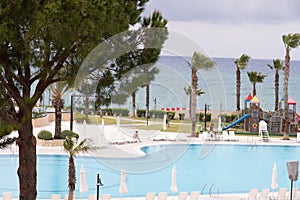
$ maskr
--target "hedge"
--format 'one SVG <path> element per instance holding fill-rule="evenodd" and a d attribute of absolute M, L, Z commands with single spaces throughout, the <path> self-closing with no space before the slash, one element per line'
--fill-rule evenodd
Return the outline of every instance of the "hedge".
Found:
<path fill-rule="evenodd" d="M 52 133 L 51 132 L 46 130 L 43 130 L 39 132 L 38 135 L 38 139 L 48 140 L 52 140 L 53 138 Z"/>
<path fill-rule="evenodd" d="M 146 113 L 146 110 L 144 109 L 137 109 L 137 116 L 140 117 L 145 117 Z"/>
<path fill-rule="evenodd" d="M 150 117 L 154 117 L 155 115 L 155 118 L 159 118 L 163 119 L 163 118 L 166 113 L 165 111 L 159 110 L 150 110 Z"/>
<path fill-rule="evenodd" d="M 106 115 L 107 114 L 109 116 L 117 115 L 117 116 L 121 115 L 119 116 L 129 116 L 129 111 L 130 113 L 129 109 L 125 108 L 104 108 L 106 109 L 102 109 L 102 115 Z"/>

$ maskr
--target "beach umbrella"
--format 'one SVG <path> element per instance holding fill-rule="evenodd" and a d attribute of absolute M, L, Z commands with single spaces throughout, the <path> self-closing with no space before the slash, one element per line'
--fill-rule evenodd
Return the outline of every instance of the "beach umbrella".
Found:
<path fill-rule="evenodd" d="M 172 178 L 171 187 L 172 195 L 172 199 L 174 199 L 174 193 L 177 192 L 178 192 L 178 190 L 176 182 L 176 178 L 177 170 L 176 172 L 176 167 L 174 164 L 172 171 Z"/>
<path fill-rule="evenodd" d="M 81 165 L 80 176 L 80 189 L 79 187 L 80 194 L 80 198 L 81 200 L 81 195 L 83 192 L 87 192 L 88 191 L 88 187 L 86 177 L 86 173 L 83 165 Z"/>
<path fill-rule="evenodd" d="M 124 167 L 123 167 L 121 171 L 121 176 L 120 183 L 119 192 L 122 200 L 122 194 L 124 194 L 128 192 L 128 189 L 126 185 L 126 173 Z"/>
<path fill-rule="evenodd" d="M 278 185 L 276 181 L 277 175 L 277 170 L 276 163 L 274 163 L 272 173 L 272 178 L 271 187 L 274 193 L 274 189 L 278 188 Z"/>
<path fill-rule="evenodd" d="M 221 115 L 219 115 L 218 120 L 218 132 L 222 132 L 222 119 Z"/>

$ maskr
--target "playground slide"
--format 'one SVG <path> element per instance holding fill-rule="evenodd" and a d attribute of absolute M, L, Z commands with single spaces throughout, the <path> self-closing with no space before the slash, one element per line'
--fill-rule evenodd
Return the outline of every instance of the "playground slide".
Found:
<path fill-rule="evenodd" d="M 234 126 L 246 118 L 252 116 L 250 114 L 246 114 L 244 115 L 240 118 L 227 126 L 223 128 L 222 129 L 222 130 L 226 130 Z"/>

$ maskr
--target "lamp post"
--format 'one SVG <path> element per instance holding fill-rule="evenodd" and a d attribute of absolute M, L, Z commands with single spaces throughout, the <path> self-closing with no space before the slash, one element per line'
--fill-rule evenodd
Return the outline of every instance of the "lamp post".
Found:
<path fill-rule="evenodd" d="M 296 159 L 296 161 L 288 161 L 287 163 L 287 167 L 289 178 L 291 181 L 290 197 L 290 200 L 292 200 L 293 196 L 293 181 L 297 181 L 298 179 L 298 167 L 299 163 Z"/>
<path fill-rule="evenodd" d="M 70 112 L 70 129 L 72 132 L 73 128 L 73 117 L 74 119 L 73 115 L 73 111 L 74 97 L 80 97 L 83 95 L 73 95 L 75 94 L 71 95 L 71 99 Z"/>
<path fill-rule="evenodd" d="M 205 104 L 204 115 L 204 129 L 206 132 L 206 118 L 207 110 L 209 110 L 209 105 Z"/>
<path fill-rule="evenodd" d="M 99 200 L 99 192 L 100 186 L 103 186 L 103 182 L 102 184 L 101 179 L 98 173 L 97 176 L 97 200 Z"/>

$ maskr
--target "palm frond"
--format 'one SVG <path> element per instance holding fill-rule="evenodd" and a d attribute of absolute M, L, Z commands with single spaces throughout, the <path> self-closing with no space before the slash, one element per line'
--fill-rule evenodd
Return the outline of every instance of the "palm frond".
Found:
<path fill-rule="evenodd" d="M 199 52 L 194 52 L 192 59 L 192 67 L 198 70 L 201 69 L 208 70 L 214 67 L 216 64 L 213 60 Z"/>
<path fill-rule="evenodd" d="M 251 57 L 250 56 L 246 54 L 242 54 L 240 57 L 240 58 L 237 59 L 236 58 L 235 63 L 239 69 L 243 69 L 247 68 L 248 63 Z"/>
<path fill-rule="evenodd" d="M 293 33 L 295 34 L 290 33 L 286 35 L 284 35 L 283 34 L 282 39 L 286 49 L 290 50 L 292 48 L 297 48 L 300 44 L 300 34 L 298 33 Z"/>

